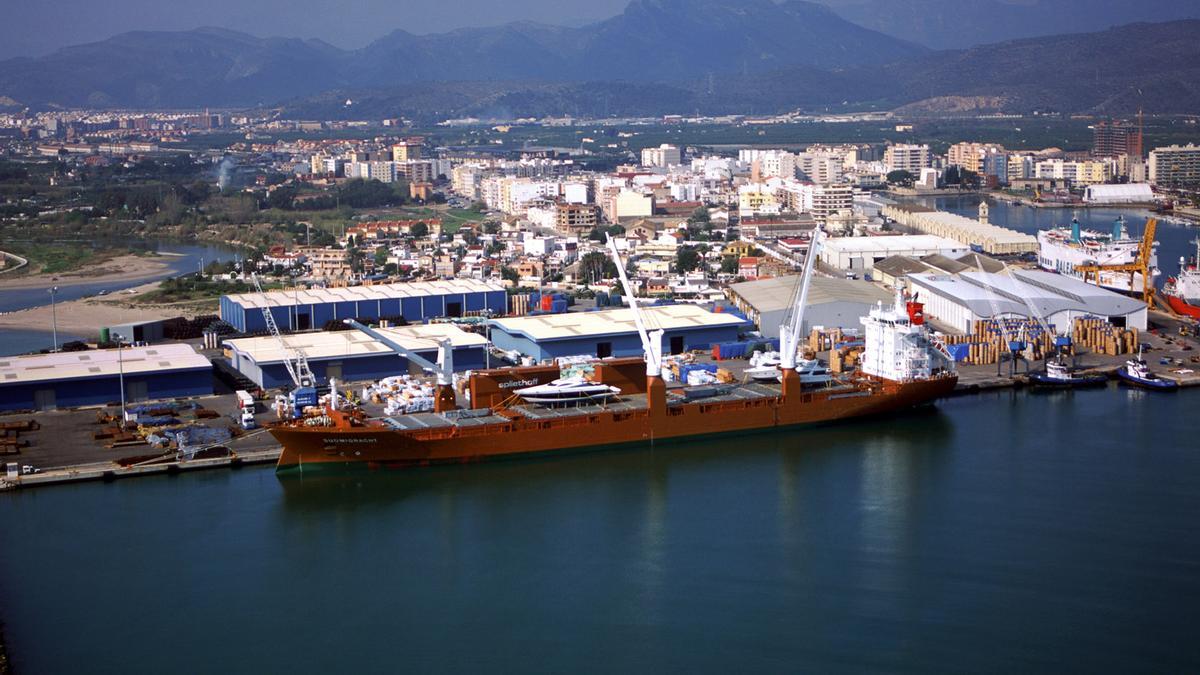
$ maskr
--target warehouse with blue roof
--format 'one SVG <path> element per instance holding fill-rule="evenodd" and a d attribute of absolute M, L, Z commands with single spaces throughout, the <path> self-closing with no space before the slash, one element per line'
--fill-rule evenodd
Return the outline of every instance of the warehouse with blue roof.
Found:
<path fill-rule="evenodd" d="M 566 356 L 592 355 L 600 358 L 638 356 L 644 354 L 631 308 L 595 312 L 576 312 L 496 319 L 490 322 L 492 343 L 499 349 L 515 351 L 540 361 Z M 713 312 L 697 305 L 679 304 L 646 307 L 641 310 L 648 330 L 664 329 L 663 353 L 676 354 L 694 350 L 709 350 L 713 344 L 736 341 L 742 331 L 752 327 L 748 321 L 730 313 Z"/>
<path fill-rule="evenodd" d="M 151 346 L 0 357 L 0 410 L 36 410 L 103 405 L 121 400 L 121 384 L 123 380 L 126 402 L 207 396 L 213 394 L 213 369 L 210 361 L 186 343 Z"/>
<path fill-rule="evenodd" d="M 260 333 L 269 330 L 262 310 L 267 309 L 280 329 L 286 331 L 310 330 L 349 318 L 371 323 L 383 319 L 419 323 L 431 318 L 458 317 L 488 312 L 498 315 L 507 314 L 507 293 L 501 286 L 473 279 L 452 279 L 435 281 L 273 291 L 227 295 L 220 299 L 220 317 L 242 333 Z"/>
<path fill-rule="evenodd" d="M 287 386 L 293 384 L 284 361 L 293 360 L 297 351 L 303 352 L 317 382 L 325 385 L 331 377 L 344 382 L 372 381 L 409 372 L 409 361 L 373 338 L 356 330 L 301 333 L 283 336 L 282 341 L 270 336 L 228 339 L 222 343 L 234 368 L 264 389 Z M 458 372 L 487 367 L 487 340 L 483 336 L 465 331 L 449 322 L 377 329 L 390 339 L 431 362 L 437 362 L 438 341 L 449 340 L 453 348 L 454 370 Z"/>

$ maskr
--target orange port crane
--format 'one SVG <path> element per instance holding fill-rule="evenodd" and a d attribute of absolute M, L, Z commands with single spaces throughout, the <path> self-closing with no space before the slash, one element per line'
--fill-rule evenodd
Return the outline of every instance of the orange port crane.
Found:
<path fill-rule="evenodd" d="M 1156 218 L 1148 218 L 1136 258 L 1132 263 L 1077 265 L 1074 270 L 1083 273 L 1083 281 L 1088 282 L 1093 275 L 1097 286 L 1101 284 L 1100 276 L 1102 271 L 1129 273 L 1129 287 L 1131 292 L 1135 291 L 1134 278 L 1139 271 L 1142 275 L 1142 299 L 1150 308 L 1154 308 L 1154 295 L 1153 280 L 1151 274 L 1151 261 L 1155 239 L 1157 223 Z"/>

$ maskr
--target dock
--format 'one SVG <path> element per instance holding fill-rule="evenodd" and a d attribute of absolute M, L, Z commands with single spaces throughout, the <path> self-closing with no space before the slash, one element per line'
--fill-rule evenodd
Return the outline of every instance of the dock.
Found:
<path fill-rule="evenodd" d="M 123 467 L 109 462 L 56 469 L 10 478 L 0 478 L 0 490 L 92 481 L 112 482 L 119 479 L 145 476 L 178 474 L 184 472 L 223 468 L 236 469 L 243 466 L 276 463 L 281 452 L 281 448 L 243 453 L 234 453 L 226 457 L 172 461 Z"/>

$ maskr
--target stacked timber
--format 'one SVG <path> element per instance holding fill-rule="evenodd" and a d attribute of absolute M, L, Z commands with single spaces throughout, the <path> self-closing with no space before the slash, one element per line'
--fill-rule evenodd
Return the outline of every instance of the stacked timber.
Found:
<path fill-rule="evenodd" d="M 1075 344 L 1086 347 L 1094 352 L 1112 356 L 1117 356 L 1131 353 L 1137 350 L 1138 342 L 1138 331 L 1134 329 L 1119 328 L 1112 325 L 1103 319 L 1094 317 L 1083 317 L 1075 320 L 1072 335 Z"/>

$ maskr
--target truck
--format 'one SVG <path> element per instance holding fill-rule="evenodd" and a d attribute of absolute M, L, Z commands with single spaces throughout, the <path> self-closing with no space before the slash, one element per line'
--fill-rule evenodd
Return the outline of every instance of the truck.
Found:
<path fill-rule="evenodd" d="M 255 403 L 253 398 L 246 390 L 239 390 L 235 392 L 238 403 L 238 408 L 241 410 L 249 410 L 252 414 L 255 408 Z"/>

